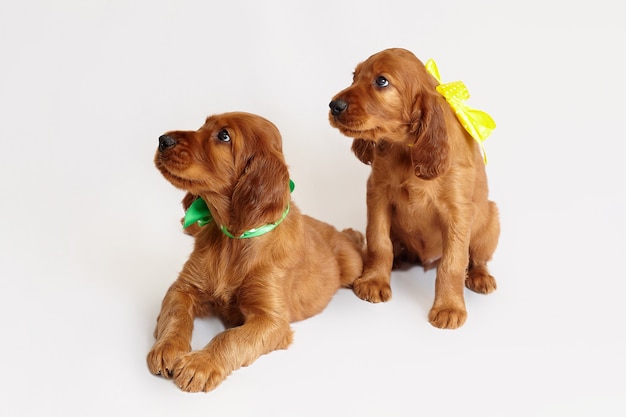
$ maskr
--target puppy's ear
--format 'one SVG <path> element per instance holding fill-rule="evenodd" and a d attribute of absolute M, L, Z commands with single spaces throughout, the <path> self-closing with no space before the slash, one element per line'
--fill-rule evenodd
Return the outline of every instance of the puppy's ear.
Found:
<path fill-rule="evenodd" d="M 373 161 L 375 144 L 374 142 L 362 139 L 354 139 L 351 148 L 354 153 L 358 159 L 366 165 L 370 165 Z"/>
<path fill-rule="evenodd" d="M 289 182 L 289 173 L 282 154 L 274 149 L 258 149 L 255 153 L 250 155 L 245 163 L 245 167 L 235 186 L 231 201 L 231 210 L 229 230 L 236 237 L 248 229 L 275 222 L 279 219 L 290 201 Z"/>
<path fill-rule="evenodd" d="M 186 212 L 190 206 L 197 198 L 197 196 L 188 192 L 187 192 L 183 198 L 182 203 L 183 208 Z"/>
<path fill-rule="evenodd" d="M 441 102 L 435 95 L 429 94 L 421 94 L 415 104 L 413 109 L 412 120 L 415 120 L 412 130 L 416 138 L 411 150 L 411 156 L 415 171 L 416 176 L 423 179 L 434 179 L 445 171 L 449 165 L 448 152 L 449 154 L 449 145 L 447 139 L 447 131 L 445 123 L 444 111 Z"/>
<path fill-rule="evenodd" d="M 190 206 L 198 197 L 195 195 L 187 192 L 183 198 L 182 203 L 183 208 L 185 212 L 187 211 Z M 194 236 L 200 231 L 200 227 L 196 224 L 193 224 L 188 227 L 184 229 L 184 233 L 189 235 Z M 184 217 L 180 219 L 181 225 L 184 225 Z"/>

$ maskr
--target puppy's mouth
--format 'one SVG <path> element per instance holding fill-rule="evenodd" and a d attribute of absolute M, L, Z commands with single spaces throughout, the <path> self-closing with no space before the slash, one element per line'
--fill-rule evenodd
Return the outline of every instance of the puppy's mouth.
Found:
<path fill-rule="evenodd" d="M 198 180 L 182 176 L 179 169 L 173 169 L 168 166 L 168 160 L 162 157 L 162 154 L 157 154 L 157 157 L 155 159 L 155 165 L 166 179 L 176 187 L 182 189 L 186 191 L 190 191 L 195 188 L 197 188 Z"/>
<path fill-rule="evenodd" d="M 331 125 L 339 130 L 343 134 L 349 137 L 358 138 L 367 138 L 375 136 L 376 128 L 369 127 L 360 119 L 356 119 L 352 118 L 348 119 L 342 115 L 333 115 L 331 112 L 329 117 Z"/>

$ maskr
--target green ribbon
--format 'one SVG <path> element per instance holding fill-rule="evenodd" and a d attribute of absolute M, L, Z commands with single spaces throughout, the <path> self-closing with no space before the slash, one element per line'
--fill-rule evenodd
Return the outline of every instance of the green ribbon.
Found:
<path fill-rule="evenodd" d="M 186 211 L 185 215 L 184 220 L 183 228 L 187 228 L 193 224 L 197 222 L 199 226 L 204 226 L 209 223 L 213 221 L 212 215 L 205 202 L 202 198 L 198 197 L 189 207 Z"/>
<path fill-rule="evenodd" d="M 202 198 L 198 197 L 189 207 L 185 214 L 183 228 L 187 228 L 193 224 L 197 223 L 201 227 L 213 221 L 213 217 L 206 203 Z M 288 204 L 280 219 L 275 222 L 264 225 L 260 227 L 251 229 L 244 232 L 239 236 L 232 235 L 224 225 L 220 225 L 220 229 L 227 237 L 238 239 L 243 239 L 257 237 L 269 232 L 278 226 L 286 217 L 290 209 L 290 205 Z M 290 178 L 289 183 L 290 193 L 296 188 L 294 183 Z"/>

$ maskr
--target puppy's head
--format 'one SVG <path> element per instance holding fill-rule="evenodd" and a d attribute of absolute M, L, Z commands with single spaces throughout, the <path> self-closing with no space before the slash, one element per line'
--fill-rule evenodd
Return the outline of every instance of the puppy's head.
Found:
<path fill-rule="evenodd" d="M 393 143 L 402 143 L 411 147 L 411 155 L 416 175 L 421 178 L 430 179 L 437 176 L 446 169 L 448 149 L 444 112 L 445 102 L 436 90 L 437 80 L 428 73 L 420 60 L 412 52 L 399 48 L 391 48 L 373 55 L 356 67 L 351 86 L 336 94 L 330 103 L 329 121 L 332 126 L 340 130 L 344 135 L 354 138 L 352 149 L 361 161 L 368 164 L 372 162 L 375 143 L 381 140 Z"/>
<path fill-rule="evenodd" d="M 282 152 L 282 142 L 280 134 L 275 125 L 262 117 L 247 113 L 235 112 L 209 116 L 202 127 L 195 131 L 170 131 L 161 136 L 155 158 L 155 164 L 165 178 L 175 186 L 205 200 L 211 209 L 212 214 L 233 233 L 238 233 L 252 226 L 275 221 L 282 213 L 289 202 L 289 176 Z"/>

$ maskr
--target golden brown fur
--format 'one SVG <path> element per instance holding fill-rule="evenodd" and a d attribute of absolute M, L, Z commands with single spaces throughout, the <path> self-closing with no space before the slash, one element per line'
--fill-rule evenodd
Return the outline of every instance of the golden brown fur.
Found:
<path fill-rule="evenodd" d="M 160 145 L 155 157 L 156 166 L 169 182 L 188 192 L 182 204 L 187 208 L 196 196 L 202 196 L 216 220 L 202 227 L 195 226 L 190 232 L 195 238 L 195 247 L 178 278 L 165 294 L 155 332 L 156 342 L 147 359 L 150 371 L 168 378 L 172 377 L 181 389 L 192 392 L 212 390 L 234 370 L 251 363 L 264 353 L 288 347 L 292 340 L 291 322 L 305 319 L 322 311 L 340 287 L 349 287 L 362 272 L 364 252 L 364 235 L 349 229 L 339 232 L 331 226 L 300 213 L 290 196 L 288 171 L 282 152 L 281 135 L 272 123 L 258 116 L 246 113 L 228 113 L 209 117 L 199 130 L 170 132 L 160 138 Z M 190 346 L 194 317 L 218 316 L 228 329 L 215 336 L 204 349 L 192 352 Z M 290 210 L 284 221 L 268 234 L 248 239 L 228 238 L 217 225 L 224 225 L 237 237 L 245 230 L 275 222 L 280 218 L 289 203 Z"/>
<path fill-rule="evenodd" d="M 437 266 L 434 303 L 429 314 L 429 323 L 440 328 L 458 328 L 465 322 L 467 316 L 464 299 L 464 283 L 470 290 L 487 294 L 497 289 L 495 279 L 488 273 L 487 264 L 496 248 L 500 230 L 497 207 L 488 198 L 488 187 L 484 164 L 478 145 L 462 127 L 450 106 L 436 90 L 437 80 L 427 73 L 423 64 L 409 51 L 397 48 L 379 52 L 357 66 L 352 85 L 336 95 L 331 102 L 330 124 L 347 136 L 354 138 L 352 148 L 359 160 L 373 167 L 367 185 L 367 228 L 366 233 L 368 252 L 363 274 L 354 284 L 354 292 L 363 299 L 375 302 L 387 301 L 391 298 L 390 272 L 395 261 L 421 262 L 425 268 Z"/>

